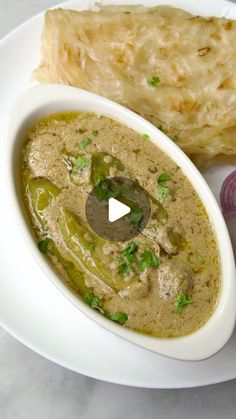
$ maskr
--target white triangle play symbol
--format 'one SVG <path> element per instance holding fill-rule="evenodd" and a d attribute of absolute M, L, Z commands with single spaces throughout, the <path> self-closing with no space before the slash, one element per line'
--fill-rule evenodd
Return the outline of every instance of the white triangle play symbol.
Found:
<path fill-rule="evenodd" d="M 110 198 L 108 204 L 108 216 L 109 222 L 114 222 L 126 215 L 131 211 L 130 207 L 124 204 L 116 199 L 112 198 Z"/>

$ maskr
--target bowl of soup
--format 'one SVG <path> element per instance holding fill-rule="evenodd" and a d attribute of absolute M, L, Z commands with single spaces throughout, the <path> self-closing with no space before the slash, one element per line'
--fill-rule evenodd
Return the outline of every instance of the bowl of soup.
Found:
<path fill-rule="evenodd" d="M 11 109 L 5 131 L 4 152 L 4 171 L 12 207 L 22 232 L 31 251 L 47 276 L 65 296 L 81 311 L 102 326 L 121 337 L 144 348 L 173 358 L 192 361 L 206 359 L 220 350 L 228 341 L 235 325 L 236 309 L 235 269 L 232 249 L 227 229 L 218 205 L 202 176 L 182 151 L 160 130 L 133 112 L 111 101 L 83 90 L 61 85 L 45 85 L 32 88 L 21 95 Z M 112 199 L 127 205 L 131 209 L 118 227 L 105 219 Z"/>

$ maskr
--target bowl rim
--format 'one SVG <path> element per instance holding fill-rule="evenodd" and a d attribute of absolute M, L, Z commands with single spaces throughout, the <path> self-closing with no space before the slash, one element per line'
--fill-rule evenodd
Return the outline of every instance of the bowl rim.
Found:
<path fill-rule="evenodd" d="M 180 360 L 193 361 L 206 359 L 213 355 L 225 346 L 233 331 L 236 319 L 236 296 L 235 265 L 232 247 L 227 228 L 219 207 L 210 189 L 198 170 L 180 148 L 161 131 L 140 116 L 128 109 L 106 98 L 84 90 L 69 86 L 54 84 L 38 85 L 27 90 L 20 95 L 10 109 L 5 125 L 2 145 L 3 167 L 4 180 L 7 184 L 8 196 L 16 220 L 30 251 L 46 275 L 51 281 L 63 294 L 69 300 L 81 311 L 90 318 L 113 333 L 139 346 L 165 356 Z M 19 201 L 19 186 L 16 181 L 16 164 L 14 164 L 17 154 L 16 148 L 21 148 L 19 142 L 23 142 L 19 133 L 27 129 L 33 122 L 43 115 L 68 110 L 89 111 L 105 115 L 117 120 L 138 132 L 148 134 L 151 141 L 167 154 L 182 170 L 189 180 L 200 197 L 206 209 L 214 229 L 219 251 L 222 273 L 221 289 L 218 302 L 214 312 L 205 324 L 195 332 L 181 337 L 173 338 L 161 338 L 145 335 L 120 326 L 102 316 L 83 302 L 68 288 L 54 271 L 45 258 L 37 249 L 36 241 L 30 229 Z"/>

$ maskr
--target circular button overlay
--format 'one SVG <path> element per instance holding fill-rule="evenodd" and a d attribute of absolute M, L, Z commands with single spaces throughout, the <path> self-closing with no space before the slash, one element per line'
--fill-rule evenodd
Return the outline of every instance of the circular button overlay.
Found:
<path fill-rule="evenodd" d="M 136 182 L 131 179 L 120 177 L 100 179 L 89 195 L 86 202 L 86 214 L 87 220 L 92 230 L 101 237 L 109 241 L 118 242 L 122 242 L 130 240 L 139 235 L 146 226 L 149 220 L 151 209 L 149 197 L 143 188 Z M 114 202 L 123 204 L 130 209 L 128 214 L 120 217 L 117 214 L 117 219 L 111 223 L 109 220 L 109 214 L 113 208 L 109 208 L 110 205 L 115 205 Z"/>

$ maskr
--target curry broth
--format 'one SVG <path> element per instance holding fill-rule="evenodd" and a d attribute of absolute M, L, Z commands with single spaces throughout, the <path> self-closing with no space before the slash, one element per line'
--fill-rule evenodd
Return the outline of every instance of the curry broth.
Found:
<path fill-rule="evenodd" d="M 112 119 L 91 113 L 65 112 L 48 116 L 36 122 L 30 130 L 22 155 L 21 173 L 24 197 L 33 228 L 39 241 L 39 248 L 48 258 L 63 280 L 93 308 L 112 320 L 138 331 L 160 337 L 174 337 L 188 334 L 198 329 L 208 320 L 215 308 L 219 294 L 221 277 L 218 251 L 212 226 L 201 200 L 191 184 L 176 164 L 164 153 L 150 141 L 147 135 L 142 135 Z M 107 242 L 91 231 L 86 220 L 85 207 L 87 196 L 96 184 L 100 189 L 109 177 L 120 176 L 135 180 L 150 194 L 151 208 L 151 215 L 149 223 L 137 237 L 129 242 L 119 243 Z"/>

